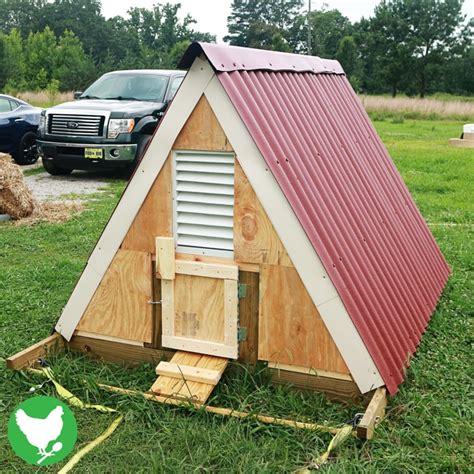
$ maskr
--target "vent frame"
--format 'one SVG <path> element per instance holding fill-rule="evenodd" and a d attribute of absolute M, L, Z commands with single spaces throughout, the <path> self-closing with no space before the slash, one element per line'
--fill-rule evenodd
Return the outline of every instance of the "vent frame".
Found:
<path fill-rule="evenodd" d="M 231 152 L 173 150 L 171 156 L 172 162 L 173 232 L 177 252 L 196 255 L 225 257 L 233 259 L 234 253 L 233 218 L 234 214 L 235 178 L 235 154 Z M 195 219 L 209 219 L 206 224 L 187 223 L 194 214 Z M 213 246 L 205 244 L 206 239 L 211 239 L 213 234 L 217 236 Z M 205 193 L 206 187 L 219 191 Z M 182 229 L 187 229 L 191 233 L 183 233 Z M 216 179 L 207 179 L 211 177 Z"/>

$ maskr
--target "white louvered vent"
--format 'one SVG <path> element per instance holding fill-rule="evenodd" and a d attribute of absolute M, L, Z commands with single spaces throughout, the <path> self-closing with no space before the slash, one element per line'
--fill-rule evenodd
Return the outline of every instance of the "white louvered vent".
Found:
<path fill-rule="evenodd" d="M 182 152 L 175 152 L 175 228 L 177 248 L 185 251 L 213 255 L 231 255 L 233 251 L 233 218 L 234 196 L 234 156 L 230 154 Z"/>

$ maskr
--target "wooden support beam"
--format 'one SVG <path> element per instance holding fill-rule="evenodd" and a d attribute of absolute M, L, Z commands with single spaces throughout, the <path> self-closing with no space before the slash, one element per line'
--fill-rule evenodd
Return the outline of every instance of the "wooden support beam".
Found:
<path fill-rule="evenodd" d="M 63 339 L 59 333 L 54 333 L 54 334 L 31 346 L 8 358 L 6 362 L 8 369 L 19 370 L 34 364 L 39 359 L 44 357 L 48 353 L 53 353 L 63 348 Z"/>
<path fill-rule="evenodd" d="M 160 278 L 169 280 L 173 280 L 175 277 L 175 243 L 174 238 L 170 237 L 156 237 L 156 268 Z"/>
<path fill-rule="evenodd" d="M 156 374 L 179 379 L 184 379 L 188 381 L 199 382 L 208 384 L 217 385 L 221 377 L 221 372 L 217 370 L 213 370 L 200 367 L 189 366 L 185 365 L 162 361 L 158 365 L 156 368 Z"/>
<path fill-rule="evenodd" d="M 376 427 L 384 417 L 385 413 L 385 408 L 387 404 L 386 391 L 385 387 L 381 387 L 376 389 L 372 398 L 368 405 L 363 417 L 357 427 L 357 437 L 364 439 L 372 439 Z"/>

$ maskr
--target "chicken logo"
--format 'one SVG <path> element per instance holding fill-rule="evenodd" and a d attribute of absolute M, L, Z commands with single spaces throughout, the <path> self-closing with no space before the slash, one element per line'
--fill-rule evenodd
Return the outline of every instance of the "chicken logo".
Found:
<path fill-rule="evenodd" d="M 10 417 L 8 428 L 8 436 L 15 453 L 29 463 L 38 466 L 44 466 L 58 462 L 65 458 L 73 449 L 77 438 L 77 425 L 72 411 L 62 402 L 52 397 L 37 396 L 27 400 L 18 405 Z"/>

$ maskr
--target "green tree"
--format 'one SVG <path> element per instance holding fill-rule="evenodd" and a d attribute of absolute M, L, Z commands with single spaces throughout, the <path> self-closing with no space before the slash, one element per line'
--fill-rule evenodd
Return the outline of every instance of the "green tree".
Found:
<path fill-rule="evenodd" d="M 335 58 L 338 51 L 341 40 L 346 36 L 350 36 L 352 32 L 352 26 L 350 20 L 344 16 L 336 9 L 329 10 L 324 4 L 321 9 L 312 11 L 309 17 L 309 22 L 311 30 L 311 54 L 326 58 Z M 308 54 L 308 20 L 307 13 L 298 16 L 290 32 L 290 41 L 295 51 Z"/>
<path fill-rule="evenodd" d="M 66 31 L 72 31 L 81 41 L 86 52 L 99 60 L 104 57 L 113 37 L 107 26 L 107 22 L 101 13 L 101 0 L 55 0 L 52 2 L 48 2 L 41 10 L 37 31 L 42 31 L 48 26 L 58 38 Z"/>
<path fill-rule="evenodd" d="M 259 22 L 251 24 L 247 34 L 247 46 L 249 47 L 262 49 L 275 50 L 287 52 L 291 51 L 290 47 L 277 26 Z"/>
<path fill-rule="evenodd" d="M 336 59 L 340 62 L 347 76 L 356 90 L 360 88 L 360 61 L 357 44 L 352 36 L 345 36 L 340 42 L 336 55 Z"/>
<path fill-rule="evenodd" d="M 291 29 L 303 4 L 303 0 L 276 0 L 272 1 L 260 0 L 233 0 L 231 7 L 231 13 L 228 19 L 228 28 L 229 34 L 223 39 L 233 45 L 243 46 L 267 47 L 272 42 L 271 38 L 277 33 L 286 43 Z M 286 48 L 277 35 L 275 42 L 275 46 L 279 46 Z M 257 44 L 260 36 L 265 42 L 260 46 Z"/>
<path fill-rule="evenodd" d="M 28 77 L 27 84 L 31 89 L 38 90 L 46 88 L 53 78 L 53 74 L 57 63 L 57 39 L 53 31 L 47 26 L 42 32 L 30 33 L 25 43 L 24 50 L 25 69 L 28 73 Z"/>
<path fill-rule="evenodd" d="M 465 48 L 469 41 L 470 32 L 463 25 L 466 16 L 462 14 L 463 0 L 384 0 L 376 7 L 374 16 L 370 23 L 370 32 L 369 49 L 380 56 L 379 67 L 383 69 L 386 80 L 391 86 L 393 94 L 396 94 L 399 84 L 406 78 L 415 78 L 417 82 L 417 91 L 423 98 L 429 89 L 431 81 L 438 75 L 444 64 L 451 60 L 459 48 Z"/>
<path fill-rule="evenodd" d="M 7 81 L 6 58 L 6 43 L 5 36 L 1 31 L 0 33 L 0 91 L 5 86 Z"/>
<path fill-rule="evenodd" d="M 173 47 L 178 43 L 185 41 L 206 41 L 211 42 L 215 41 L 215 37 L 207 33 L 201 33 L 191 29 L 195 21 L 188 15 L 181 22 L 178 17 L 178 13 L 181 6 L 180 4 L 167 4 L 155 4 L 152 9 L 133 7 L 128 12 L 130 18 L 127 23 L 128 28 L 131 34 L 139 38 L 142 50 L 142 54 L 148 67 L 169 67 L 173 61 L 172 56 Z"/>
<path fill-rule="evenodd" d="M 24 56 L 23 43 L 21 36 L 18 30 L 12 29 L 9 34 L 4 36 L 4 45 L 5 55 L 3 65 L 5 69 L 5 87 L 11 90 L 22 90 L 25 86 L 25 76 L 26 68 Z"/>
<path fill-rule="evenodd" d="M 51 75 L 53 79 L 58 81 L 59 89 L 65 91 L 77 89 L 81 89 L 92 81 L 95 77 L 94 65 L 90 57 L 85 54 L 83 46 L 81 42 L 73 32 L 66 30 L 59 40 L 56 47 L 56 63 Z"/>
<path fill-rule="evenodd" d="M 27 34 L 31 31 L 36 31 L 40 28 L 39 23 L 41 16 L 41 12 L 47 4 L 47 0 L 0 0 L 0 30 L 7 34 L 14 29 L 23 32 Z"/>

